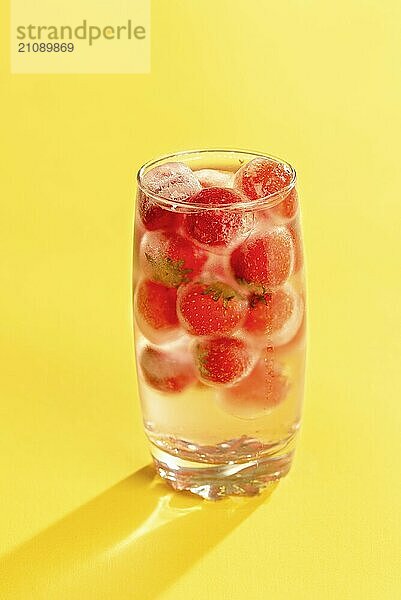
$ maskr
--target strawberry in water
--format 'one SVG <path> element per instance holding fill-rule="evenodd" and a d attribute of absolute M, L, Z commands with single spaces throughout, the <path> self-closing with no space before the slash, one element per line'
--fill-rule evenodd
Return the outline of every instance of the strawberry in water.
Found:
<path fill-rule="evenodd" d="M 284 283 L 290 275 L 293 261 L 293 243 L 291 235 L 286 227 L 276 227 L 262 236 L 257 236 L 250 237 L 234 250 L 230 259 L 231 268 L 236 279 L 241 283 L 246 285 L 258 293 L 263 293 Z"/>
<path fill-rule="evenodd" d="M 292 175 L 291 170 L 287 165 L 269 158 L 260 157 L 252 160 L 241 167 L 236 173 L 234 179 L 234 189 L 238 190 L 250 199 L 253 200 L 259 199 L 280 191 L 290 184 L 292 180 Z"/>
<path fill-rule="evenodd" d="M 297 212 L 298 208 L 298 195 L 294 187 L 277 205 L 271 208 L 272 213 L 276 216 L 277 220 L 283 223 L 292 220 L 295 216 Z"/>
<path fill-rule="evenodd" d="M 183 283 L 187 283 L 200 274 L 201 270 L 207 259 L 207 255 L 204 250 L 196 246 L 187 239 L 177 233 L 158 231 L 156 232 L 150 232 L 145 235 L 142 242 L 140 254 L 142 261 L 142 267 L 145 274 L 153 280 L 162 283 L 167 286 L 173 287 L 177 287 Z"/>
<path fill-rule="evenodd" d="M 234 173 L 230 171 L 219 170 L 215 169 L 202 169 L 194 172 L 194 173 L 203 188 L 215 187 L 226 188 L 233 187 Z"/>
<path fill-rule="evenodd" d="M 196 377 L 192 361 L 189 360 L 188 355 L 181 353 L 177 353 L 161 350 L 146 346 L 143 350 L 139 358 L 139 364 L 145 381 L 151 386 L 157 390 L 169 393 L 180 392 L 196 381 Z"/>
<path fill-rule="evenodd" d="M 272 345 L 275 346 L 286 344 L 295 336 L 301 324 L 303 316 L 303 303 L 301 298 L 293 289 L 289 284 L 282 288 L 263 294 L 252 294 L 249 299 L 249 308 L 243 327 L 253 335 L 259 335 L 268 336 Z"/>
<path fill-rule="evenodd" d="M 288 378 L 283 372 L 282 365 L 274 360 L 267 351 L 260 360 L 259 360 L 253 370 L 243 379 L 235 385 L 220 391 L 218 401 L 221 408 L 230 414 L 239 418 L 248 419 L 254 419 L 269 413 L 284 400 L 288 392 L 289 386 Z"/>
<path fill-rule="evenodd" d="M 246 344 L 238 338 L 221 336 L 212 338 L 201 340 L 196 343 L 194 348 L 195 364 L 199 374 L 201 381 L 211 384 L 233 384 L 238 381 L 248 372 L 251 367 L 251 358 Z"/>
<path fill-rule="evenodd" d="M 219 281 L 209 283 L 201 282 L 188 283 L 179 290 L 177 306 L 180 320 L 186 330 L 191 334 L 200 336 L 230 333 L 238 327 L 246 312 L 246 302 L 231 286 Z"/>
<path fill-rule="evenodd" d="M 149 280 L 143 280 L 137 287 L 135 299 L 135 312 L 138 325 L 144 335 L 151 341 L 155 343 L 161 343 L 177 336 L 179 332 L 179 324 L 176 312 L 176 304 L 177 292 L 175 288 L 167 287 Z"/>
<path fill-rule="evenodd" d="M 243 198 L 232 190 L 226 188 L 216 187 L 210 187 L 202 190 L 190 199 L 192 203 L 205 207 L 206 210 L 199 209 L 197 212 L 187 214 L 185 217 L 184 225 L 188 235 L 197 242 L 205 246 L 218 247 L 226 247 L 238 236 L 244 233 L 249 226 L 249 215 L 234 208 L 224 209 L 219 210 L 219 206 L 235 205 L 236 203 L 243 202 Z"/>
<path fill-rule="evenodd" d="M 173 230 L 179 227 L 183 216 L 160 206 L 148 196 L 147 196 L 142 192 L 140 192 L 139 199 L 139 214 L 143 223 L 147 230 Z"/>
<path fill-rule="evenodd" d="M 161 206 L 151 195 L 168 200 L 180 202 L 184 201 L 201 189 L 201 185 L 189 167 L 180 162 L 172 162 L 163 164 L 153 168 L 143 175 L 142 180 L 142 191 L 139 197 L 139 213 L 143 223 L 148 230 L 167 229 L 176 229 L 182 220 L 182 216 Z M 148 190 L 149 195 L 145 194 Z"/>
<path fill-rule="evenodd" d="M 234 179 L 234 189 L 236 189 L 252 200 L 260 199 L 275 193 L 279 192 L 288 186 L 292 181 L 293 176 L 290 168 L 286 165 L 272 159 L 260 157 L 249 162 L 240 168 L 236 173 Z M 269 219 L 272 215 L 281 222 L 286 222 L 294 218 L 298 208 L 298 201 L 296 189 L 294 187 L 289 193 L 285 193 L 279 203 L 265 211 L 261 215 Z"/>

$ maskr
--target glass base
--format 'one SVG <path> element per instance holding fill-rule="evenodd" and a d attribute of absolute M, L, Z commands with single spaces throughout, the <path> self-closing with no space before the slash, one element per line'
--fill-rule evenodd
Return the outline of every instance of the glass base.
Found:
<path fill-rule="evenodd" d="M 164 479 L 177 491 L 189 491 L 206 499 L 215 500 L 228 496 L 256 496 L 271 482 L 281 478 L 287 474 L 290 468 L 294 452 L 293 450 L 279 456 L 271 456 L 260 457 L 240 463 L 222 464 L 211 464 L 194 462 L 174 456 L 152 445 L 152 455 L 157 472 Z"/>

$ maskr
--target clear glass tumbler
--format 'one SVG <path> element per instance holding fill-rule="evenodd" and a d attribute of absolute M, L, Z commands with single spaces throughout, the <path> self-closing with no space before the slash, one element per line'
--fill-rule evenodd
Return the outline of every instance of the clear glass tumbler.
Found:
<path fill-rule="evenodd" d="M 270 481 L 284 476 L 290 468 L 300 419 L 304 385 L 305 341 L 305 292 L 302 245 L 295 170 L 283 160 L 253 152 L 234 150 L 203 150 L 178 153 L 147 163 L 139 169 L 134 244 L 134 315 L 137 370 L 144 423 L 156 469 L 176 490 L 188 490 L 211 499 L 229 495 L 255 495 Z"/>

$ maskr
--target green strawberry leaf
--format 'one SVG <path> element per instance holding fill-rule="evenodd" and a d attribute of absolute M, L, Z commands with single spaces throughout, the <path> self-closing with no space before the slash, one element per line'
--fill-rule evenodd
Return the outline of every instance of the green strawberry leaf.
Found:
<path fill-rule="evenodd" d="M 145 257 L 152 267 L 153 275 L 154 279 L 170 287 L 177 287 L 183 283 L 186 283 L 190 281 L 189 275 L 193 270 L 189 268 L 184 268 L 185 261 L 181 259 L 177 261 L 173 261 L 170 257 L 158 256 L 160 257 L 154 257 L 147 253 L 145 253 Z"/>
<path fill-rule="evenodd" d="M 239 296 L 230 286 L 221 282 L 215 282 L 215 283 L 208 285 L 204 291 L 202 291 L 202 294 L 211 296 L 213 300 L 217 302 L 222 299 L 223 308 L 227 309 L 229 305 L 230 301 Z"/>
<path fill-rule="evenodd" d="M 210 372 L 208 368 L 206 362 L 207 364 L 208 353 L 206 349 L 202 349 L 199 345 L 198 347 L 198 357 L 199 369 L 201 376 L 208 378 L 210 376 Z"/>

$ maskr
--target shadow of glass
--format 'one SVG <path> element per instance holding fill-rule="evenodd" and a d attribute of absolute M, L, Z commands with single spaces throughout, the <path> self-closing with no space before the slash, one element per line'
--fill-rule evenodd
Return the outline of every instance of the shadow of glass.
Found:
<path fill-rule="evenodd" d="M 0 597 L 9 600 L 45 599 L 72 600 L 86 598 L 153 599 L 177 579 L 195 562 L 229 533 L 271 495 L 277 484 L 273 484 L 260 496 L 252 498 L 232 498 L 214 503 L 208 502 L 186 493 L 177 494 L 158 478 L 151 467 L 147 466 L 16 549 L 1 560 Z"/>

